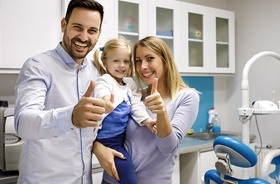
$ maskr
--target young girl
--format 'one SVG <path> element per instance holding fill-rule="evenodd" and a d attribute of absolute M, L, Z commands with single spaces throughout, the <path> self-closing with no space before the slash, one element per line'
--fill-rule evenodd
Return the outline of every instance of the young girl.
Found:
<path fill-rule="evenodd" d="M 141 93 L 136 89 L 138 89 L 132 78 L 133 74 L 132 53 L 129 42 L 121 37 L 109 40 L 101 50 L 97 50 L 94 55 L 94 63 L 102 76 L 97 79 L 95 87 L 94 96 L 98 98 L 102 98 L 106 104 L 106 113 L 99 131 L 96 140 L 104 145 L 112 148 L 120 152 L 122 152 L 126 159 L 123 160 L 116 157 L 115 160 L 117 169 L 120 176 L 120 183 L 129 184 L 137 184 L 137 179 L 131 159 L 124 147 L 125 135 L 125 130 L 130 116 L 141 125 L 146 125 L 153 132 L 152 125 L 155 121 L 150 118 L 141 99 Z M 101 63 L 99 60 L 99 55 L 101 51 Z"/>
<path fill-rule="evenodd" d="M 153 134 L 144 127 L 139 126 L 134 120 L 129 121 L 126 131 L 125 147 L 132 159 L 137 177 L 138 184 L 171 184 L 173 168 L 175 161 L 178 156 L 178 152 L 181 142 L 184 138 L 187 132 L 192 126 L 198 114 L 199 102 L 199 93 L 184 83 L 176 67 L 172 54 L 167 45 L 162 39 L 153 36 L 149 36 L 138 41 L 134 47 L 133 51 L 137 85 L 141 83 L 140 88 L 145 83 L 147 87 L 143 88 L 142 92 L 146 107 L 149 114 L 156 119 L 157 132 Z M 101 164 L 107 173 L 103 178 L 102 183 L 108 183 L 112 184 L 119 183 L 114 179 L 119 177 L 115 171 L 112 157 L 120 155 L 96 142 L 93 144 L 93 151 L 99 160 Z"/>

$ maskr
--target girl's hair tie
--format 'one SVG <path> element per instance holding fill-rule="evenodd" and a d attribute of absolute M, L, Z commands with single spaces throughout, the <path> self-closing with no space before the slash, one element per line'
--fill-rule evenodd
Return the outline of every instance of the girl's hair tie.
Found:
<path fill-rule="evenodd" d="M 99 47 L 99 50 L 102 51 L 104 50 L 104 47 Z"/>

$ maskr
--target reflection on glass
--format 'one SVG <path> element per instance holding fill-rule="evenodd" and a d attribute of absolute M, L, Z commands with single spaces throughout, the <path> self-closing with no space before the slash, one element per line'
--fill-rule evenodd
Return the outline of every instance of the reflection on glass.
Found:
<path fill-rule="evenodd" d="M 219 68 L 229 68 L 229 50 L 228 45 L 225 45 L 217 44 L 217 59 L 216 63 L 217 61 L 216 66 Z"/>
<path fill-rule="evenodd" d="M 228 19 L 220 18 L 216 18 L 216 58 L 217 58 L 216 63 L 216 67 L 221 68 L 229 68 L 229 42 L 229 32 L 228 25 L 229 27 Z"/>
<path fill-rule="evenodd" d="M 203 43 L 201 42 L 189 42 L 189 66 L 194 67 L 203 67 Z"/>
<path fill-rule="evenodd" d="M 229 31 L 228 28 L 228 19 L 220 18 L 216 18 L 216 41 L 219 42 L 226 42 L 227 44 L 228 40 Z"/>
<path fill-rule="evenodd" d="M 189 13 L 189 38 L 192 39 L 201 39 L 202 41 L 203 37 L 203 16 L 200 14 Z"/>
<path fill-rule="evenodd" d="M 173 44 L 173 40 L 171 39 L 166 39 L 162 38 L 162 39 L 168 46 L 172 53 L 173 54 L 174 54 L 173 47 L 174 49 Z"/>
<path fill-rule="evenodd" d="M 119 25 L 118 30 L 124 32 L 139 32 L 138 29 L 138 24 L 139 16 L 138 18 L 139 13 L 139 9 L 138 4 L 125 2 L 119 1 L 119 13 L 118 17 Z"/>
<path fill-rule="evenodd" d="M 122 36 L 131 42 L 131 46 L 133 49 L 133 47 L 138 40 L 138 37 L 137 36 L 133 36 L 129 35 L 120 34 L 118 35 Z"/>
<path fill-rule="evenodd" d="M 157 35 L 160 36 L 169 36 L 173 37 L 173 10 L 169 9 L 161 8 L 157 7 L 156 12 L 156 26 Z"/>

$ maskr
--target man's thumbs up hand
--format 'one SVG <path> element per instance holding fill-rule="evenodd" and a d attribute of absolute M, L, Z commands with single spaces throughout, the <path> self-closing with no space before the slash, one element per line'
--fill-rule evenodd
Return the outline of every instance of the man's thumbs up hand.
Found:
<path fill-rule="evenodd" d="M 97 127 L 102 119 L 102 115 L 105 111 L 105 104 L 104 100 L 95 98 L 92 97 L 95 85 L 93 81 L 91 81 L 89 86 L 86 92 L 76 105 L 73 110 L 72 115 L 72 121 L 73 125 L 79 128 L 90 127 Z"/>
<path fill-rule="evenodd" d="M 92 81 L 90 81 L 90 84 L 86 92 L 83 96 L 84 97 L 92 97 L 94 91 L 95 83 Z"/>

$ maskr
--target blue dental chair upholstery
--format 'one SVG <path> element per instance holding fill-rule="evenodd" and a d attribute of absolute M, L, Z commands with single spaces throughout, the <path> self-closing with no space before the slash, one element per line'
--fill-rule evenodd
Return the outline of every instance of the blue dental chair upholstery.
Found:
<path fill-rule="evenodd" d="M 226 136 L 219 136 L 214 140 L 213 144 L 213 148 L 215 153 L 218 158 L 218 160 L 215 164 L 216 169 L 209 170 L 205 173 L 204 178 L 204 183 L 207 184 L 213 183 L 220 184 L 228 183 L 239 184 L 269 184 L 269 182 L 262 179 L 256 178 L 241 179 L 232 176 L 232 170 L 231 165 L 244 168 L 249 168 L 255 166 L 257 162 L 257 155 L 252 149 L 242 142 L 234 138 Z"/>
<path fill-rule="evenodd" d="M 268 180 L 270 177 L 273 180 L 275 180 L 275 184 L 280 184 L 280 149 L 275 149 L 271 151 L 270 151 L 265 157 L 262 164 L 261 170 L 260 177 L 266 180 Z M 269 169 L 270 165 L 275 165 L 275 170 L 273 172 L 269 173 Z"/>

